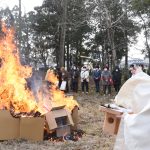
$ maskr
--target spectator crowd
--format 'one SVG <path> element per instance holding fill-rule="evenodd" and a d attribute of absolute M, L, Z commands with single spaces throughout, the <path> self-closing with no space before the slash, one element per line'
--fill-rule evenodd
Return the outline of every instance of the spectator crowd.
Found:
<path fill-rule="evenodd" d="M 64 91 L 67 93 L 71 91 L 72 92 L 78 92 L 80 85 L 82 93 L 87 93 L 88 95 L 91 84 L 89 84 L 89 81 L 92 79 L 94 83 L 95 87 L 95 92 L 98 93 L 105 95 L 109 95 L 110 97 L 112 90 L 113 87 L 117 95 L 121 85 L 121 71 L 119 67 L 117 66 L 115 67 L 113 71 L 110 71 L 108 66 L 106 66 L 102 69 L 97 65 L 91 70 L 86 66 L 85 65 L 80 68 L 80 69 L 75 66 L 73 66 L 69 72 L 63 67 L 59 68 L 56 69 L 56 74 L 60 83 L 58 85 L 61 90 L 62 83 L 63 85 L 65 81 L 65 87 Z"/>

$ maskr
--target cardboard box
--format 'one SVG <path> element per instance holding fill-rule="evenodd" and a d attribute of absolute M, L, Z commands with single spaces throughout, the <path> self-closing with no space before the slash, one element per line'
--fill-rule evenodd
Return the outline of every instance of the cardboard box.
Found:
<path fill-rule="evenodd" d="M 21 138 L 34 141 L 42 141 L 44 137 L 44 127 L 45 117 L 23 117 L 21 118 L 20 119 L 20 138 Z"/>
<path fill-rule="evenodd" d="M 0 113 L 0 140 L 7 140 L 14 139 L 18 139 L 20 135 L 19 130 L 20 124 L 20 120 L 17 118 L 13 118 L 8 110 L 1 110 Z"/>
<path fill-rule="evenodd" d="M 104 112 L 105 114 L 104 122 L 103 127 L 103 131 L 112 135 L 115 134 L 119 133 L 118 132 L 119 127 L 121 118 L 121 116 L 123 113 L 119 111 L 114 109 L 108 108 L 101 106 L 100 105 L 100 110 Z"/>
<path fill-rule="evenodd" d="M 65 134 L 70 134 L 71 131 L 70 128 L 71 125 L 74 125 L 71 115 L 68 111 L 64 109 L 64 106 L 60 107 L 53 107 L 51 111 L 46 114 L 46 120 L 50 131 L 51 130 L 56 130 L 56 135 L 59 137 L 64 136 L 64 134 L 67 135 Z"/>
<path fill-rule="evenodd" d="M 28 140 L 37 141 L 41 141 L 43 140 L 44 128 L 45 117 L 26 117 L 16 118 L 12 117 L 12 116 L 8 110 L 0 110 L 0 140 L 18 139 L 21 138 Z M 77 120 L 78 113 L 77 109 L 73 110 L 72 116 L 71 117 L 71 113 L 64 109 L 65 106 L 60 106 L 56 107 L 53 107 L 51 111 L 46 114 L 46 118 L 48 126 L 50 131 L 56 131 L 56 135 L 59 137 L 66 135 L 71 133 L 71 127 L 75 125 L 73 124 L 77 125 L 78 119 Z M 74 120 L 71 119 L 73 118 Z"/>
<path fill-rule="evenodd" d="M 43 140 L 44 135 L 44 125 L 45 117 L 30 117 L 16 118 L 12 117 L 12 116 L 8 110 L 0 110 L 0 140 L 7 140 L 23 138 L 23 139 L 35 141 L 39 141 Z"/>
<path fill-rule="evenodd" d="M 63 125 L 65 126 L 58 127 L 56 130 L 56 135 L 57 137 L 61 137 L 71 133 L 71 126 L 69 125 Z"/>

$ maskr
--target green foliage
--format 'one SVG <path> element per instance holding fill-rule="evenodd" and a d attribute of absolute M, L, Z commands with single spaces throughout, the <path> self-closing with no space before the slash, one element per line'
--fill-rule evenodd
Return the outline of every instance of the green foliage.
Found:
<path fill-rule="evenodd" d="M 22 30 L 21 31 L 22 35 L 21 40 L 21 48 L 22 56 L 26 62 L 37 65 L 38 64 L 43 64 L 46 68 L 48 65 L 48 59 L 53 57 L 53 59 L 57 64 L 59 59 L 60 51 L 60 41 L 62 28 L 62 24 L 65 23 L 66 25 L 65 47 L 66 55 L 65 59 L 73 64 L 73 63 L 81 65 L 81 55 L 89 57 L 100 57 L 101 61 L 108 63 L 112 56 L 114 48 L 116 52 L 116 59 L 119 60 L 126 55 L 126 50 L 129 44 L 134 42 L 135 44 L 137 35 L 140 31 L 140 28 L 146 28 L 145 33 L 148 38 L 149 34 L 149 30 L 148 28 L 150 25 L 148 18 L 150 14 L 150 0 L 129 0 L 125 1 L 115 0 L 100 0 L 96 1 L 88 0 L 68 0 L 67 13 L 67 18 L 65 22 L 62 19 L 63 9 L 62 0 L 44 0 L 42 5 L 36 8 L 32 11 L 22 16 L 21 26 Z M 4 9 L 0 9 L 0 14 L 1 18 L 5 19 L 8 26 L 14 26 L 16 31 L 16 40 L 20 39 L 19 38 L 19 9 L 17 5 L 11 10 L 8 8 Z M 145 25 L 135 24 L 133 16 L 144 17 Z M 112 42 L 115 45 L 112 49 Z M 126 14 L 126 8 L 128 11 Z M 111 33 L 110 37 L 108 33 Z M 99 49 L 100 46 L 103 49 Z"/>
<path fill-rule="evenodd" d="M 114 1 L 108 0 L 101 2 L 99 8 L 100 9 L 97 13 L 101 16 L 103 16 L 99 22 L 99 30 L 95 35 L 95 43 L 96 45 L 100 45 L 104 48 L 102 50 L 108 55 L 113 53 L 109 51 L 111 50 L 111 44 L 109 40 L 108 34 L 108 30 L 110 29 L 114 36 L 113 35 L 113 39 L 115 47 L 117 60 L 123 59 L 122 58 L 124 55 L 125 57 L 125 49 L 127 45 L 128 44 L 132 42 L 130 40 L 129 42 L 129 37 L 132 38 L 130 37 L 134 38 L 134 42 L 135 41 L 137 33 L 140 31 L 138 26 L 135 24 L 133 20 L 126 15 L 125 9 L 123 4 L 118 0 Z M 107 8 L 108 14 L 110 16 L 109 21 L 108 18 L 107 19 L 106 14 L 105 6 Z M 110 22 L 111 26 L 109 27 L 107 26 L 107 22 L 108 21 Z M 126 36 L 128 36 L 128 39 L 126 39 Z M 105 7 L 104 6 L 102 7 L 103 4 Z M 105 56 L 108 57 L 110 56 Z"/>
<path fill-rule="evenodd" d="M 150 0 L 132 0 L 132 6 L 133 10 L 134 10 L 141 14 L 145 14 L 150 13 Z"/>

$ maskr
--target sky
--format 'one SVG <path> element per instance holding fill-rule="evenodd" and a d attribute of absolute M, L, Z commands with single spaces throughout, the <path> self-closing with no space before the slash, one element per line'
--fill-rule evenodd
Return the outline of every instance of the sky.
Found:
<path fill-rule="evenodd" d="M 144 55 L 141 54 L 141 51 L 144 47 L 145 40 L 142 34 L 140 34 L 138 38 L 138 40 L 137 44 L 134 45 L 128 48 L 130 49 L 129 52 L 129 57 L 132 58 L 142 58 L 143 60 L 144 56 Z M 26 13 L 34 9 L 35 6 L 41 6 L 43 1 L 44 0 L 21 0 L 22 2 L 22 12 L 25 13 Z M 14 7 L 12 6 L 19 5 L 19 0 L 0 0 L 0 7 L 6 8 L 4 7 L 9 7 L 10 9 Z"/>
<path fill-rule="evenodd" d="M 144 49 L 145 49 L 145 39 L 144 34 L 142 31 L 139 35 L 138 33 L 137 43 L 129 47 L 129 57 L 132 58 L 139 58 L 144 59 L 145 55 L 140 52 Z"/>
<path fill-rule="evenodd" d="M 44 0 L 21 0 L 22 8 L 23 12 L 28 12 L 34 9 L 35 6 L 41 6 L 43 1 Z M 0 7 L 6 8 L 4 7 L 9 7 L 10 9 L 14 7 L 12 6 L 19 5 L 19 0 L 0 0 Z"/>

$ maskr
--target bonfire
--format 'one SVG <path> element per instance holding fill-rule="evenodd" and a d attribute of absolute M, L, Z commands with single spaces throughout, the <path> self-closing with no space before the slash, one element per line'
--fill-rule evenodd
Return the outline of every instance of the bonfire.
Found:
<path fill-rule="evenodd" d="M 53 106 L 65 105 L 65 108 L 71 112 L 75 106 L 78 106 L 78 103 L 72 98 L 74 97 L 66 97 L 63 91 L 60 91 L 57 87 L 56 83 L 58 83 L 58 79 L 57 78 L 51 70 L 48 70 L 46 78 L 47 81 L 51 82 L 51 88 L 46 90 L 48 90 L 46 96 L 43 97 L 40 90 L 39 89 L 38 97 L 38 101 L 35 97 L 33 93 L 27 86 L 27 84 L 26 79 L 31 77 L 32 73 L 32 68 L 21 64 L 19 56 L 19 52 L 15 44 L 14 31 L 14 30 L 10 28 L 8 30 L 3 23 L 2 25 L 2 31 L 4 36 L 0 41 L 0 85 L 1 83 L 0 90 L 0 108 L 1 110 L 5 109 L 13 111 L 16 115 L 16 113 L 21 113 L 23 114 L 24 112 L 29 113 L 33 112 L 35 113 L 39 112 L 40 114 L 44 114 L 51 110 Z"/>

